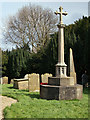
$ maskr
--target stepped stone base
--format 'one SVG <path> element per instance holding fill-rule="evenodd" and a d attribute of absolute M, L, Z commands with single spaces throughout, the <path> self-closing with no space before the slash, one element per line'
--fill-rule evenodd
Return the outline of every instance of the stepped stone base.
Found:
<path fill-rule="evenodd" d="M 58 77 L 49 77 L 48 80 L 48 84 L 50 85 L 63 86 L 71 85 L 75 85 L 74 78 L 72 77 L 60 77 L 62 78 Z"/>
<path fill-rule="evenodd" d="M 81 99 L 82 97 L 83 88 L 82 85 L 80 85 L 76 84 L 78 85 L 68 86 L 61 86 L 47 85 L 40 85 L 40 97 L 44 99 L 51 100 L 53 99 L 58 100 L 68 100 L 77 99 Z"/>

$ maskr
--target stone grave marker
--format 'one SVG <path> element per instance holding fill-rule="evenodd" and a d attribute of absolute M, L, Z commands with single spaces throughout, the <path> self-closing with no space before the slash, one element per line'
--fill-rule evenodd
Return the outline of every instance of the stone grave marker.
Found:
<path fill-rule="evenodd" d="M 74 65 L 73 54 L 71 47 L 70 50 L 70 77 L 74 77 L 74 83 L 76 84 L 77 83 L 76 78 L 76 74 Z"/>
<path fill-rule="evenodd" d="M 29 78 L 29 74 L 27 74 L 23 77 L 27 79 Z"/>
<path fill-rule="evenodd" d="M 23 78 L 21 79 L 14 79 L 13 87 L 17 89 L 24 90 L 28 89 L 28 79 Z"/>
<path fill-rule="evenodd" d="M 42 83 L 48 83 L 48 77 L 52 77 L 52 74 L 46 73 L 41 75 L 41 79 Z"/>
<path fill-rule="evenodd" d="M 31 74 L 29 74 L 29 92 L 33 92 L 40 91 L 40 83 L 39 74 L 33 73 Z"/>
<path fill-rule="evenodd" d="M 11 78 L 10 84 L 13 84 L 14 83 L 14 79 L 16 78 L 12 79 Z"/>
<path fill-rule="evenodd" d="M 1 84 L 8 84 L 8 77 L 4 76 L 6 77 L 2 77 L 1 80 Z"/>

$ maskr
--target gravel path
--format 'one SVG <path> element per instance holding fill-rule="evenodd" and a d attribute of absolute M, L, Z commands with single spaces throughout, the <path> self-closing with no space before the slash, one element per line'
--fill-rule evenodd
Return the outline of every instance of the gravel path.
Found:
<path fill-rule="evenodd" d="M 16 103 L 18 101 L 16 100 L 5 96 L 1 96 L 0 94 L 0 120 L 3 118 L 4 118 L 3 113 L 4 108 L 7 106 L 11 106 L 12 103 Z"/>

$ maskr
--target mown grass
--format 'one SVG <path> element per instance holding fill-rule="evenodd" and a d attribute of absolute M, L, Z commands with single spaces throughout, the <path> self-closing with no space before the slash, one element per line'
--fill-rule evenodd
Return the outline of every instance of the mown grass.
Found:
<path fill-rule="evenodd" d="M 2 95 L 5 96 L 11 97 L 15 99 L 17 99 L 18 102 L 14 104 L 13 103 L 10 107 L 6 107 L 4 110 L 4 114 L 5 118 L 88 118 L 88 93 L 86 88 L 84 91 L 83 98 L 80 100 L 60 100 L 62 101 L 54 100 L 48 100 L 40 99 L 39 93 L 29 93 L 28 90 L 22 90 L 14 89 L 12 85 L 2 85 Z"/>

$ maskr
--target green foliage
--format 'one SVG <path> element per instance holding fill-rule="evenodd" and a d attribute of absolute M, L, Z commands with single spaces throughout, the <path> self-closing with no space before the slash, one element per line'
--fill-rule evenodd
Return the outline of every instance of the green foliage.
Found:
<path fill-rule="evenodd" d="M 54 76 L 55 74 L 55 65 L 57 62 L 58 40 L 58 35 L 57 33 L 53 33 L 55 34 L 51 35 L 51 39 L 47 40 L 48 42 L 48 43 L 45 47 L 41 47 L 41 49 L 36 52 L 38 53 L 31 53 L 29 52 L 30 50 L 28 46 L 26 45 L 22 47 L 24 48 L 18 48 L 9 52 L 7 51 L 3 53 L 4 62 L 3 65 L 3 70 L 7 76 L 11 77 L 12 78 L 16 78 L 23 77 L 25 74 L 30 73 L 40 73 L 38 74 L 47 73 L 45 72 L 52 73 Z M 74 59 L 75 67 L 79 83 L 80 83 L 82 72 L 83 74 L 84 70 L 90 71 L 90 62 L 89 64 L 90 58 L 89 60 L 90 54 L 90 46 L 89 48 L 90 39 L 89 41 L 90 35 L 90 24 L 89 26 L 90 17 L 83 17 L 83 19 L 80 19 L 73 24 L 69 25 L 65 27 L 65 62 L 68 66 L 68 74 L 69 72 L 69 49 L 72 48 L 73 50 Z M 8 64 L 7 61 L 7 57 L 8 59 Z"/>
<path fill-rule="evenodd" d="M 14 98 L 15 100 L 16 98 L 18 102 L 14 104 L 13 103 L 10 107 L 6 107 L 4 110 L 4 114 L 5 118 L 88 118 L 88 97 L 87 90 L 86 88 L 84 95 L 83 93 L 83 98 L 80 100 L 60 100 L 62 101 L 54 100 L 50 100 L 40 99 L 40 97 L 39 93 L 33 92 L 35 93 L 29 93 L 28 90 L 21 90 L 15 89 L 11 86 L 13 85 L 2 85 L 2 95 Z"/>
<path fill-rule="evenodd" d="M 22 48 L 17 48 L 16 50 L 14 49 L 11 51 L 7 52 L 8 56 L 8 63 L 7 61 L 8 65 L 7 63 L 6 66 L 7 70 L 5 71 L 6 75 L 10 78 L 9 79 L 13 78 L 17 78 L 22 77 L 27 73 L 26 69 L 27 63 L 28 60 L 30 55 L 29 51 L 25 50 Z"/>
<path fill-rule="evenodd" d="M 89 26 L 90 17 L 86 18 L 88 17 L 83 17 L 83 19 L 79 19 L 79 21 L 76 21 L 75 24 L 71 25 L 66 27 L 68 33 L 70 33 L 71 39 L 69 46 L 70 47 L 73 49 L 74 59 L 76 71 L 78 78 L 81 79 L 82 72 L 83 73 L 86 69 L 88 72 L 88 74 L 90 74 L 89 71 L 89 65 L 88 56 L 90 56 L 90 52 L 88 51 L 89 47 L 88 41 L 89 43 L 89 38 L 88 34 L 90 33 L 90 24 Z M 67 44 L 66 46 L 68 46 Z"/>
<path fill-rule="evenodd" d="M 8 64 L 8 53 L 7 55 L 8 51 L 2 51 L 2 56 L 1 54 L 2 58 L 2 73 L 4 76 L 7 69 L 6 65 Z"/>

